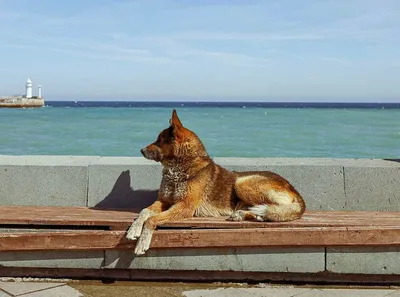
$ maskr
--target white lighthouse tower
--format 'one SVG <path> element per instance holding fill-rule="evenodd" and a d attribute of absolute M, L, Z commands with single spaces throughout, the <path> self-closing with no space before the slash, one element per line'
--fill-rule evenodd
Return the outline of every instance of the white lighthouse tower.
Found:
<path fill-rule="evenodd" d="M 39 85 L 38 88 L 38 98 L 42 98 L 41 85 Z"/>
<path fill-rule="evenodd" d="M 29 77 L 28 80 L 26 82 L 26 98 L 30 99 L 31 97 L 32 99 L 32 82 Z"/>

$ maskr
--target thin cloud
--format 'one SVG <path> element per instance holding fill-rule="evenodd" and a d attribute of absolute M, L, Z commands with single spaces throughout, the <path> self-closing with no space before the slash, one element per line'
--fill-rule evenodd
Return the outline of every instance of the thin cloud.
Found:
<path fill-rule="evenodd" d="M 175 60 L 168 57 L 162 57 L 154 55 L 151 51 L 143 49 L 139 49 L 124 47 L 113 44 L 78 39 L 58 38 L 49 37 L 47 38 L 40 38 L 29 36 L 19 36 L 14 38 L 23 42 L 20 44 L 7 44 L 2 47 L 11 47 L 24 49 L 35 48 L 50 51 L 71 54 L 98 59 L 103 59 L 123 61 L 138 62 L 172 63 Z"/>
<path fill-rule="evenodd" d="M 191 56 L 198 56 L 213 60 L 214 61 L 224 62 L 231 65 L 240 66 L 262 66 L 270 62 L 269 60 L 265 58 L 242 54 L 233 53 L 229 52 L 224 52 L 202 51 L 191 51 L 186 53 L 186 55 Z"/>
<path fill-rule="evenodd" d="M 226 40 L 249 41 L 274 41 L 297 40 L 313 40 L 322 39 L 325 37 L 323 35 L 311 34 L 296 34 L 292 33 L 286 34 L 282 33 L 268 34 L 253 33 L 217 32 L 202 32 L 195 31 L 191 32 L 185 32 L 172 34 L 167 37 L 178 40 Z"/>

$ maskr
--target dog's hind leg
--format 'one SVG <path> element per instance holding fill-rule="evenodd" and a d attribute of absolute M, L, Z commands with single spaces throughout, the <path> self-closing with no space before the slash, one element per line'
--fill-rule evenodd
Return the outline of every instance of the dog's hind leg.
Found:
<path fill-rule="evenodd" d="M 236 194 L 241 201 L 247 205 L 247 209 L 240 209 L 234 212 L 229 219 L 235 221 L 246 220 L 269 221 L 288 221 L 300 218 L 306 208 L 303 200 L 299 193 L 284 179 L 277 175 L 269 173 L 263 173 L 266 175 L 258 174 L 251 174 L 238 177 L 234 187 Z"/>

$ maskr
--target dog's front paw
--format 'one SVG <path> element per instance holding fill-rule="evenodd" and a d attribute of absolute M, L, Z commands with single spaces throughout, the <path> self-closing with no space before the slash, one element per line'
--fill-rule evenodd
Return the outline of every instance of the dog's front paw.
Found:
<path fill-rule="evenodd" d="M 141 223 L 137 218 L 132 224 L 128 230 L 127 233 L 126 238 L 130 240 L 135 240 L 140 237 L 141 233 L 142 233 L 143 223 Z"/>
<path fill-rule="evenodd" d="M 238 211 L 234 211 L 228 219 L 230 221 L 242 221 L 244 218 L 244 212 L 240 210 L 236 210 Z"/>
<path fill-rule="evenodd" d="M 135 255 L 143 255 L 149 249 L 152 237 L 152 234 L 153 232 L 147 229 L 145 229 L 142 233 L 136 244 L 136 246 L 134 252 Z"/>

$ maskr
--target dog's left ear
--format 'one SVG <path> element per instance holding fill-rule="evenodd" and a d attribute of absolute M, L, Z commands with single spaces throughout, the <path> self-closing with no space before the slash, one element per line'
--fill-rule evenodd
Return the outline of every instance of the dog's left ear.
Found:
<path fill-rule="evenodd" d="M 179 118 L 175 109 L 174 109 L 172 113 L 172 116 L 169 123 L 171 124 L 169 125 L 175 129 L 183 128 L 183 126 Z"/>

